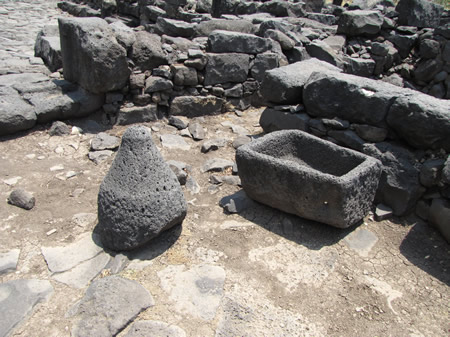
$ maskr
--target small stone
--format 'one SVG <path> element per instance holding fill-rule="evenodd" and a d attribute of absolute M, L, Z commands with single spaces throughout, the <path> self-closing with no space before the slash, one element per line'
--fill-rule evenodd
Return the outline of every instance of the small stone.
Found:
<path fill-rule="evenodd" d="M 206 153 L 210 151 L 214 151 L 219 149 L 220 148 L 225 147 L 228 141 L 227 139 L 221 138 L 216 138 L 214 139 L 208 140 L 204 142 L 201 148 L 201 152 L 204 153 Z"/>
<path fill-rule="evenodd" d="M 59 136 L 68 135 L 71 133 L 71 129 L 68 125 L 63 122 L 59 121 L 54 121 L 49 131 L 49 135 L 52 136 Z"/>
<path fill-rule="evenodd" d="M 201 169 L 202 172 L 209 172 L 213 171 L 216 172 L 220 172 L 224 171 L 228 168 L 231 168 L 234 164 L 234 162 L 226 159 L 220 158 L 215 158 L 207 160 Z"/>
<path fill-rule="evenodd" d="M 97 151 L 106 150 L 114 150 L 118 148 L 120 144 L 120 138 L 113 136 L 106 134 L 108 133 L 101 132 L 95 136 L 91 143 L 91 150 Z"/>
<path fill-rule="evenodd" d="M 393 216 L 393 210 L 389 207 L 383 204 L 379 204 L 376 206 L 375 215 L 375 219 L 378 221 L 380 221 L 388 219 Z"/>
<path fill-rule="evenodd" d="M 176 176 L 180 184 L 181 185 L 185 185 L 187 180 L 187 172 L 185 171 L 186 165 L 185 163 L 175 161 L 171 160 L 173 161 L 168 161 L 167 163 Z"/>
<path fill-rule="evenodd" d="M 35 205 L 35 199 L 33 195 L 29 192 L 22 189 L 17 189 L 12 191 L 8 198 L 8 203 L 15 206 L 22 208 L 26 210 L 31 210 Z"/>
<path fill-rule="evenodd" d="M 64 166 L 60 164 L 61 165 L 56 165 L 51 167 L 50 170 L 51 172 L 64 170 Z"/>
<path fill-rule="evenodd" d="M 97 165 L 98 165 L 102 162 L 106 161 L 109 157 L 111 157 L 114 152 L 110 150 L 104 150 L 100 151 L 93 151 L 89 152 L 88 157 L 91 161 L 92 161 Z"/>
<path fill-rule="evenodd" d="M 195 122 L 196 123 L 190 123 L 188 128 L 194 140 L 203 140 L 205 137 L 205 131 L 201 125 L 199 123 Z"/>
<path fill-rule="evenodd" d="M 237 186 L 241 185 L 241 181 L 239 177 L 240 176 L 228 176 L 212 175 L 210 178 L 210 182 L 214 184 L 226 184 L 230 185 Z"/>
<path fill-rule="evenodd" d="M 47 232 L 46 233 L 47 236 L 49 236 L 57 232 L 57 230 L 56 229 L 52 229 Z"/>
<path fill-rule="evenodd" d="M 182 116 L 177 116 L 179 117 L 174 116 L 170 116 L 168 120 L 168 124 L 174 126 L 179 130 L 182 130 L 187 128 L 189 124 L 189 122 L 187 118 Z"/>

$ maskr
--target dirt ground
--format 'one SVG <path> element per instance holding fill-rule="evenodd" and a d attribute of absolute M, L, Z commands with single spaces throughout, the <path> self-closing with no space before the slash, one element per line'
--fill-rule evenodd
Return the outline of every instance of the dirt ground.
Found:
<path fill-rule="evenodd" d="M 219 204 L 220 199 L 241 190 L 239 186 L 221 185 L 216 193 L 210 193 L 209 173 L 201 173 L 200 168 L 207 159 L 217 157 L 234 160 L 234 149 L 230 143 L 238 136 L 221 123 L 227 120 L 246 128 L 255 136 L 263 131 L 258 125 L 260 110 L 251 110 L 238 117 L 232 113 L 204 118 L 201 123 L 207 130 L 207 138 L 224 137 L 231 142 L 224 148 L 204 154 L 200 151 L 202 141 L 186 140 L 191 146 L 190 151 L 170 150 L 162 147 L 159 138 L 161 134 L 177 132 L 163 121 L 146 124 L 154 127 L 153 138 L 166 160 L 173 159 L 192 165 L 192 174 L 201 187 L 200 193 L 193 195 L 183 187 L 189 208 L 184 222 L 151 242 L 147 266 L 134 269 L 130 265 L 119 274 L 138 281 L 154 296 L 156 305 L 141 313 L 140 319 L 156 319 L 180 326 L 190 336 L 450 336 L 449 306 L 450 262 L 450 247 L 436 231 L 414 217 L 376 222 L 370 214 L 362 224 L 343 230 L 305 220 L 256 204 L 240 214 L 226 214 Z M 28 320 L 16 329 L 12 336 L 69 336 L 73 320 L 65 314 L 84 293 L 84 289 L 75 289 L 53 280 L 41 252 L 41 247 L 63 245 L 75 241 L 84 233 L 92 232 L 96 224 L 97 198 L 99 186 L 114 157 L 98 165 L 88 159 L 90 141 L 100 130 L 120 137 L 127 128 L 122 126 L 103 126 L 98 117 L 98 124 L 87 119 L 68 122 L 86 131 L 82 135 L 48 136 L 48 125 L 39 126 L 28 132 L 0 139 L 0 247 L 3 252 L 17 247 L 21 250 L 17 271 L 0 276 L 1 281 L 36 278 L 50 280 L 56 290 L 49 301 L 38 305 Z M 177 310 L 175 304 L 161 287 L 159 273 L 169 266 L 183 266 L 187 268 L 197 263 L 209 263 L 222 267 L 226 273 L 224 288 L 218 309 L 213 319 L 203 320 L 189 313 Z M 10 192 L 19 186 L 33 193 L 37 204 L 30 212 L 8 204 L 6 200 Z M 99 277 L 109 275 L 105 269 Z"/>

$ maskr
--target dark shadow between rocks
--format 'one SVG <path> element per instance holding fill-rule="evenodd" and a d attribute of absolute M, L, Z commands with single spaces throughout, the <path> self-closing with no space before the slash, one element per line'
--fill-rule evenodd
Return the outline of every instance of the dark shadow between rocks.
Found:
<path fill-rule="evenodd" d="M 313 250 L 319 250 L 326 246 L 330 246 L 337 243 L 361 225 L 362 221 L 354 225 L 344 229 L 334 227 L 321 223 L 306 219 L 272 208 L 268 206 L 252 200 L 241 191 L 234 194 L 240 199 L 239 203 L 243 200 L 244 206 L 242 210 L 238 205 L 238 214 L 245 219 L 256 224 L 265 229 L 296 243 Z M 227 201 L 231 196 L 227 196 L 222 199 Z M 229 214 L 225 207 L 224 212 Z M 242 200 L 243 193 L 246 197 Z"/>
<path fill-rule="evenodd" d="M 450 285 L 450 246 L 440 234 L 433 228 L 420 219 L 417 218 L 407 221 L 407 225 L 411 225 L 411 228 L 409 232 L 403 240 L 400 246 L 400 253 L 410 262 L 430 275 L 436 278 L 447 285 Z"/>

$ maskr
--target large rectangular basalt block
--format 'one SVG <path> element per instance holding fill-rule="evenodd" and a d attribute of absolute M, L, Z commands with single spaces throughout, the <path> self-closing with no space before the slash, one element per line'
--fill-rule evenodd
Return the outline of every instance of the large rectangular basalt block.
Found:
<path fill-rule="evenodd" d="M 272 133 L 239 148 L 236 153 L 236 161 L 243 188 L 252 199 L 283 211 L 340 228 L 345 228 L 354 224 L 361 220 L 369 211 L 374 198 L 381 172 L 381 164 L 378 160 L 355 151 L 344 148 L 301 131 L 295 130 L 285 130 Z"/>

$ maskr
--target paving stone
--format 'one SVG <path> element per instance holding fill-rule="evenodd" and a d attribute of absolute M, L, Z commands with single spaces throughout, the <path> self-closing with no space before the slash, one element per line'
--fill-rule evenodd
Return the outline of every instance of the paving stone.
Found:
<path fill-rule="evenodd" d="M 71 269 L 79 264 L 92 258 L 99 254 L 103 249 L 97 243 L 99 240 L 98 235 L 89 233 L 79 240 L 70 244 L 67 244 L 63 246 L 51 247 L 42 247 L 41 250 L 50 271 L 56 273 L 66 271 Z"/>
<path fill-rule="evenodd" d="M 378 240 L 378 237 L 372 232 L 366 229 L 358 229 L 347 236 L 344 240 L 348 247 L 355 251 L 360 255 L 364 257 L 367 257 L 369 253 L 374 246 Z"/>
<path fill-rule="evenodd" d="M 7 273 L 16 269 L 20 253 L 20 249 L 13 249 L 11 250 L 6 252 L 0 253 L 0 275 L 6 273 Z"/>
<path fill-rule="evenodd" d="M 32 312 L 35 305 L 41 302 L 48 301 L 53 292 L 53 288 L 49 281 L 33 279 L 27 280 L 23 279 L 6 282 L 0 285 L 0 336 L 9 336 L 17 325 L 26 319 Z"/>
<path fill-rule="evenodd" d="M 163 147 L 170 149 L 175 149 L 182 150 L 186 151 L 190 149 L 190 145 L 184 140 L 182 136 L 169 134 L 165 134 L 160 136 L 161 142 Z"/>
<path fill-rule="evenodd" d="M 103 252 L 93 258 L 82 263 L 67 271 L 61 273 L 57 273 L 52 276 L 56 281 L 63 283 L 75 288 L 81 289 L 88 285 L 90 281 L 100 274 L 101 271 L 106 267 L 110 260 L 110 256 Z"/>
<path fill-rule="evenodd" d="M 90 285 L 82 299 L 67 313 L 71 316 L 75 316 L 79 319 L 72 328 L 72 336 L 77 337 L 110 337 L 115 336 L 131 322 L 142 311 L 154 305 L 154 301 L 150 293 L 137 282 L 116 276 L 110 276 L 95 281 Z"/>
<path fill-rule="evenodd" d="M 150 336 L 155 337 L 185 337 L 186 333 L 182 329 L 177 326 L 172 324 L 168 324 L 160 321 L 140 321 L 133 323 L 128 332 L 124 337 L 146 337 Z"/>
<path fill-rule="evenodd" d="M 187 313 L 195 317 L 205 320 L 211 320 L 215 318 L 217 307 L 218 309 L 224 291 L 223 290 L 226 274 L 224 269 L 220 267 L 206 264 L 194 265 L 191 269 L 187 270 L 185 266 L 179 265 L 169 266 L 158 273 L 162 289 L 168 293 L 170 298 L 174 303 L 175 309 L 182 313 Z"/>

